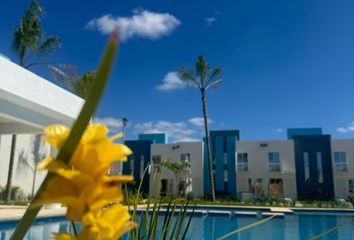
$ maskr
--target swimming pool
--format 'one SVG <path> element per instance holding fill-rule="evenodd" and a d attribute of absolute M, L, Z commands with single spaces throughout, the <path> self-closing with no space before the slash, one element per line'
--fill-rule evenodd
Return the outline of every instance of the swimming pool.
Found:
<path fill-rule="evenodd" d="M 277 240 L 288 239 L 292 240 L 299 239 L 307 239 L 321 232 L 323 232 L 337 225 L 346 222 L 340 228 L 320 239 L 334 239 L 347 240 L 354 239 L 354 214 L 335 212 L 330 213 L 326 212 L 302 211 L 298 211 L 293 214 L 287 214 L 279 218 L 274 218 L 269 221 L 252 228 L 239 233 L 228 238 L 229 239 L 247 240 L 254 239 L 266 239 Z M 193 218 L 189 233 L 188 239 L 207 239 L 205 240 L 215 239 L 229 232 L 258 220 L 255 216 L 239 216 L 233 215 L 229 217 L 208 214 L 206 215 L 197 215 Z M 51 232 L 68 231 L 71 225 L 63 218 L 56 218 L 38 221 L 33 225 L 29 231 L 25 239 L 28 240 L 44 240 L 51 239 Z M 15 223 L 0 223 L 0 240 L 8 240 L 15 226 Z"/>

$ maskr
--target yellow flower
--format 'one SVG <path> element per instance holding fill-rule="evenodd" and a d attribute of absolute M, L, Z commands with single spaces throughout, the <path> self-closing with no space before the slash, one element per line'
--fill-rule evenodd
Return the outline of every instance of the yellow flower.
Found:
<path fill-rule="evenodd" d="M 122 144 L 115 144 L 114 142 L 117 138 L 122 136 L 120 133 L 112 137 L 108 137 L 108 128 L 101 124 L 90 124 L 87 128 L 75 152 L 70 160 L 69 165 L 72 165 L 75 169 L 96 177 L 100 177 L 107 174 L 110 167 L 114 161 L 125 161 L 132 152 L 128 147 Z M 59 125 L 51 125 L 44 130 L 46 135 L 42 138 L 56 149 L 60 148 L 70 132 L 69 128 Z"/>
<path fill-rule="evenodd" d="M 97 181 L 89 175 L 80 172 L 75 170 L 65 169 L 59 168 L 55 173 L 57 174 L 48 181 L 46 189 L 40 196 L 34 206 L 52 203 L 61 203 L 66 205 L 68 209 L 67 212 L 67 217 L 72 220 L 81 220 L 81 219 L 86 211 L 91 211 L 96 212 L 109 203 L 114 202 L 121 202 L 124 196 L 121 187 L 122 184 L 133 180 L 133 176 L 105 176 Z"/>
<path fill-rule="evenodd" d="M 47 182 L 46 190 L 42 192 L 40 196 L 32 206 L 37 206 L 50 203 L 61 203 L 67 205 L 67 215 L 68 219 L 76 221 L 81 221 L 83 229 L 77 237 L 71 235 L 66 233 L 58 233 L 54 235 L 56 240 L 115 240 L 119 238 L 127 231 L 136 226 L 136 224 L 130 221 L 130 216 L 127 208 L 120 204 L 124 196 L 121 187 L 122 184 L 133 180 L 133 176 L 108 176 L 107 174 L 112 162 L 117 160 L 124 161 L 132 153 L 130 149 L 122 144 L 115 144 L 114 141 L 123 135 L 119 134 L 112 137 L 108 137 L 108 128 L 100 124 L 90 124 L 83 135 L 73 155 L 67 164 L 60 159 L 56 159 L 50 156 L 41 161 L 36 167 L 40 170 L 46 169 L 54 175 Z M 69 129 L 60 125 L 53 125 L 45 129 L 46 135 L 42 138 L 56 149 L 60 149 L 70 133 Z M 111 203 L 116 203 L 112 207 L 106 208 Z"/>
<path fill-rule="evenodd" d="M 120 204 L 118 204 L 102 210 L 100 213 L 95 215 L 91 213 L 86 214 L 82 220 L 82 224 L 87 228 L 88 228 L 91 233 L 95 233 L 97 240 L 114 240 L 118 239 L 126 232 L 130 230 L 135 227 L 136 227 L 136 223 L 130 221 L 130 217 L 129 212 L 127 207 Z"/>
<path fill-rule="evenodd" d="M 130 216 L 127 207 L 117 204 L 103 210 L 99 213 L 95 215 L 90 212 L 85 215 L 82 221 L 83 227 L 83 231 L 76 237 L 71 235 L 67 233 L 59 233 L 55 234 L 55 239 L 58 240 L 116 240 L 120 238 L 123 234 L 129 231 L 138 225 L 130 220 Z"/>
<path fill-rule="evenodd" d="M 50 125 L 44 129 L 45 137 L 44 135 L 43 140 L 49 143 L 55 149 L 60 149 L 65 140 L 68 136 L 70 132 L 69 128 L 66 127 L 62 125 Z"/>

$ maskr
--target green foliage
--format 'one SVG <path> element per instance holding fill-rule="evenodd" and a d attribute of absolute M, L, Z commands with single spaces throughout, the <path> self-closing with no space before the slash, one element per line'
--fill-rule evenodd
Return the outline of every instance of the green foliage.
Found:
<path fill-rule="evenodd" d="M 23 202 L 28 201 L 28 198 L 22 189 L 18 186 L 12 186 L 11 189 L 11 201 L 14 202 Z M 5 200 L 5 194 L 6 196 L 5 190 L 6 189 L 0 186 L 0 200 Z"/>
<path fill-rule="evenodd" d="M 255 222 L 239 228 L 227 234 L 223 235 L 223 236 L 218 238 L 217 240 L 222 240 L 227 238 L 240 232 L 248 229 L 259 225 L 268 221 L 274 218 L 276 216 L 274 215 L 269 217 Z"/>
<path fill-rule="evenodd" d="M 222 69 L 221 67 L 211 67 L 203 56 L 198 56 L 197 59 L 196 64 L 195 62 L 196 76 L 194 73 L 191 69 L 186 66 L 183 66 L 178 70 L 179 76 L 183 81 L 190 85 L 197 87 L 202 91 L 204 92 L 210 88 L 214 88 L 218 87 L 221 83 L 221 79 Z"/>
<path fill-rule="evenodd" d="M 76 66 L 72 64 L 57 64 L 56 66 L 52 65 L 49 65 L 49 69 L 51 72 L 53 76 L 58 82 L 63 84 L 65 88 L 75 94 L 84 99 L 86 99 L 91 88 L 93 84 L 93 83 L 96 73 L 95 71 L 89 71 L 82 75 L 83 76 L 78 76 L 76 72 Z"/>
<path fill-rule="evenodd" d="M 325 231 L 315 235 L 315 236 L 312 237 L 307 240 L 312 240 L 319 239 L 331 233 L 344 225 L 348 223 L 350 223 L 350 221 L 345 221 L 340 224 L 333 226 L 335 227 L 330 228 Z"/>
<path fill-rule="evenodd" d="M 27 60 L 34 55 L 46 55 L 53 52 L 57 48 L 62 46 L 61 42 L 58 36 L 45 36 L 45 35 L 40 24 L 40 17 L 45 16 L 45 11 L 42 5 L 36 0 L 32 0 L 29 5 L 26 11 L 21 18 L 19 25 L 15 28 L 14 35 L 13 43 L 12 43 L 14 51 L 19 58 L 19 64 L 24 67 L 27 68 L 38 63 L 26 64 Z"/>

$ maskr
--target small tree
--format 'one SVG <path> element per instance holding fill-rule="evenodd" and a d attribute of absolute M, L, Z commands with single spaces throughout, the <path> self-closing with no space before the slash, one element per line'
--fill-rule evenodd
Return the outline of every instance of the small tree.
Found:
<path fill-rule="evenodd" d="M 181 163 L 173 162 L 169 160 L 165 160 L 162 165 L 164 167 L 173 172 L 175 177 L 176 183 L 178 184 L 178 188 L 180 187 L 180 183 L 182 187 L 182 191 L 178 194 L 183 195 L 181 194 L 185 195 L 187 189 L 190 184 L 190 183 L 188 180 L 189 177 L 190 179 L 190 166 L 191 166 L 189 162 L 185 162 Z"/>
<path fill-rule="evenodd" d="M 31 139 L 31 150 L 29 154 L 24 152 L 25 151 L 21 151 L 19 155 L 19 161 L 17 167 L 20 172 L 26 168 L 27 168 L 32 172 L 33 176 L 32 180 L 32 184 L 31 197 L 35 196 L 34 195 L 36 182 L 37 172 L 36 164 L 46 157 L 47 153 L 46 155 L 45 143 L 41 141 L 41 134 L 36 134 L 38 135 L 33 135 Z"/>

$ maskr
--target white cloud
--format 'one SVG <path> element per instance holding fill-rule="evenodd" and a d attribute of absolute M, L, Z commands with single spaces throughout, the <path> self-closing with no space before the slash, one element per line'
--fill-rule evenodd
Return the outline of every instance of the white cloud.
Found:
<path fill-rule="evenodd" d="M 354 121 L 352 122 L 346 125 L 348 126 L 344 127 L 340 127 L 335 130 L 340 133 L 345 133 L 354 131 Z"/>
<path fill-rule="evenodd" d="M 193 125 L 199 127 L 204 127 L 204 118 L 200 117 L 196 117 L 189 119 L 188 122 Z M 213 121 L 213 120 L 209 118 L 208 117 L 208 122 L 209 124 L 214 122 Z"/>
<path fill-rule="evenodd" d="M 276 132 L 282 133 L 284 130 L 283 128 L 280 128 L 276 129 Z"/>
<path fill-rule="evenodd" d="M 207 17 L 205 19 L 204 17 L 204 21 L 208 24 L 206 25 L 211 26 L 216 20 L 216 18 L 214 17 Z"/>
<path fill-rule="evenodd" d="M 132 17 L 115 17 L 110 14 L 104 15 L 102 17 L 93 19 L 87 23 L 86 28 L 90 29 L 94 29 L 99 31 L 104 34 L 109 34 L 115 29 L 119 30 L 122 41 L 126 41 L 131 38 L 136 37 L 146 38 L 153 39 L 157 39 L 163 36 L 167 35 L 176 29 L 181 23 L 176 17 L 171 14 L 167 13 L 157 13 L 145 10 L 134 10 Z"/>
<path fill-rule="evenodd" d="M 121 119 L 118 119 L 110 117 L 105 117 L 101 118 L 99 117 L 95 117 L 93 120 L 93 122 L 105 124 L 110 130 L 112 132 L 117 132 L 122 131 L 123 124 Z"/>
<path fill-rule="evenodd" d="M 337 128 L 336 131 L 341 133 L 345 133 L 349 131 L 345 128 L 341 127 L 339 128 Z"/>
<path fill-rule="evenodd" d="M 199 133 L 195 130 L 189 127 L 184 121 L 178 122 L 163 121 L 160 121 L 156 122 L 147 122 L 139 124 L 134 124 L 134 129 L 135 133 L 167 133 L 169 138 L 171 142 L 186 141 L 201 141 L 201 139 L 198 139 L 194 136 Z"/>
<path fill-rule="evenodd" d="M 156 86 L 159 91 L 171 91 L 177 89 L 182 89 L 186 87 L 188 85 L 180 79 L 177 72 L 170 72 L 166 74 L 161 84 Z"/>

